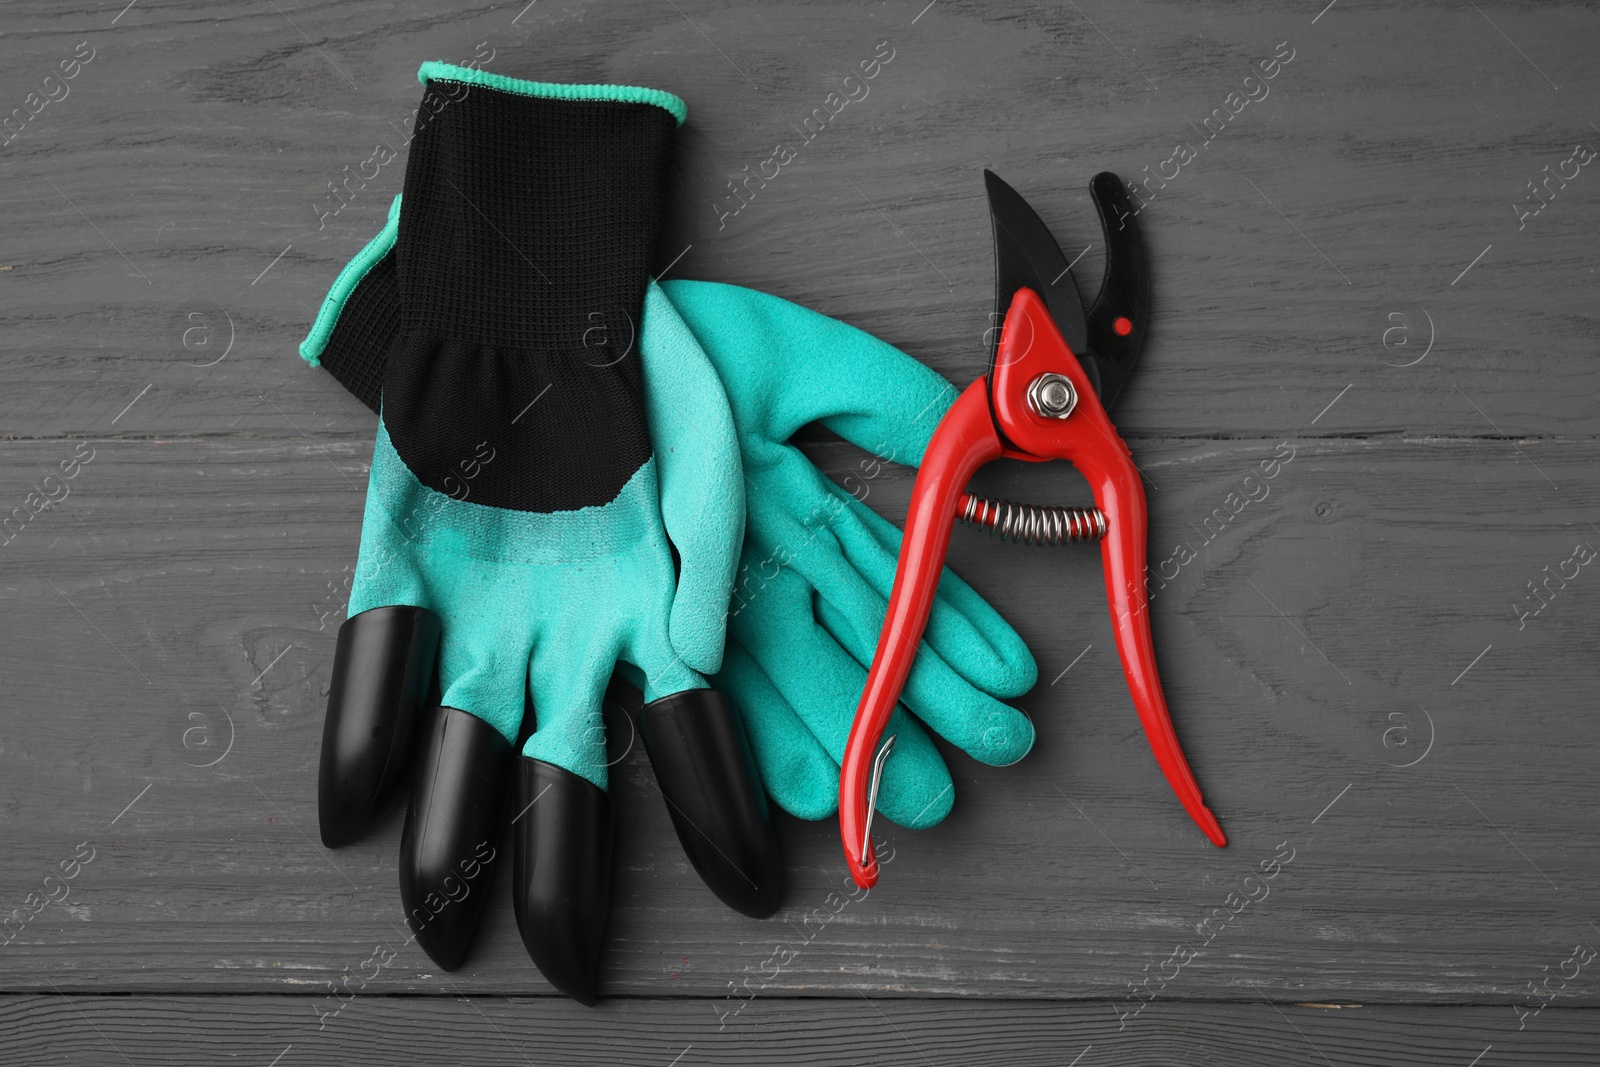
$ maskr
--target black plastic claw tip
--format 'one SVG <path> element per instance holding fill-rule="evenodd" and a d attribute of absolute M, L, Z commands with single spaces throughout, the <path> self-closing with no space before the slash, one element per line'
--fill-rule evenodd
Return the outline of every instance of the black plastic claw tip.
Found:
<path fill-rule="evenodd" d="M 609 912 L 612 846 L 612 816 L 609 796 L 590 781 L 552 764 L 522 756 L 518 761 L 513 879 L 516 919 L 526 950 L 546 979 L 558 990 L 587 1006 L 597 1000 L 600 955 Z"/>
<path fill-rule="evenodd" d="M 441 630 L 437 615 L 418 607 L 381 607 L 367 610 L 344 621 L 338 633 L 319 770 L 318 808 L 321 837 L 325 845 L 336 849 L 366 835 L 383 813 L 410 766 L 415 740 L 427 703 Z"/>
<path fill-rule="evenodd" d="M 409 925 L 426 954 L 445 971 L 460 966 L 483 914 L 492 880 L 514 749 L 494 727 L 467 712 L 451 708 L 437 708 L 428 726 L 403 834 L 400 861 L 400 889 Z"/>
<path fill-rule="evenodd" d="M 640 714 L 640 732 L 682 846 L 701 878 L 725 904 L 742 913 L 760 919 L 777 911 L 782 892 L 782 860 L 776 832 L 742 722 L 723 695 L 711 689 L 695 689 L 664 697 L 645 705 Z"/>

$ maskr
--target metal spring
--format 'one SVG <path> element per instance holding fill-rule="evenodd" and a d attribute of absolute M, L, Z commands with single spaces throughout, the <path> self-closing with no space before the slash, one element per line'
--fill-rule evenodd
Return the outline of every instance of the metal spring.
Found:
<path fill-rule="evenodd" d="M 1009 501 L 994 501 L 967 493 L 964 507 L 956 518 L 964 524 L 984 527 L 991 536 L 1017 543 L 1034 545 L 1057 546 L 1065 543 L 1104 539 L 1109 529 L 1105 514 L 1096 507 L 1078 508 L 1028 505 Z"/>

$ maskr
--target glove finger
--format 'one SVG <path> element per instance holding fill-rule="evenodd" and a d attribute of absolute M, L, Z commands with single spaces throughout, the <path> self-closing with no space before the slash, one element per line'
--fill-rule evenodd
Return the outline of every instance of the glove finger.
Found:
<path fill-rule="evenodd" d="M 839 768 L 748 652 L 737 641 L 729 640 L 721 671 L 712 679 L 716 687 L 729 695 L 742 717 L 765 788 L 778 806 L 800 819 L 821 820 L 837 812 Z"/>
<path fill-rule="evenodd" d="M 498 838 L 515 759 L 513 745 L 485 720 L 465 710 L 446 706 L 432 710 L 402 836 L 398 869 L 402 903 L 416 940 L 434 962 L 448 971 L 461 965 L 482 919 L 497 853 L 494 843 Z"/>
<path fill-rule="evenodd" d="M 612 809 L 609 795 L 590 781 L 555 765 L 531 758 L 519 758 L 514 800 L 512 889 L 514 913 L 524 947 L 540 971 L 557 990 L 589 1006 L 596 1001 L 600 960 L 609 910 L 612 862 Z"/>
<path fill-rule="evenodd" d="M 489 724 L 509 744 L 514 745 L 521 726 L 526 705 L 525 681 L 533 646 L 532 621 L 508 616 L 500 600 L 487 596 L 496 573 L 466 562 L 454 568 L 441 568 L 429 575 L 430 592 L 441 609 L 444 631 L 440 646 L 439 673 L 442 706 L 465 711 Z"/>
<path fill-rule="evenodd" d="M 901 695 L 902 704 L 932 731 L 980 761 L 993 766 L 1006 766 L 1019 760 L 1030 751 L 1036 737 L 1032 722 L 1024 713 L 975 688 L 952 669 L 936 651 L 924 642 L 920 647 Z M 827 600 L 819 597 L 815 610 L 823 628 L 841 644 L 847 643 L 844 635 L 855 630 L 855 621 Z"/>
<path fill-rule="evenodd" d="M 723 903 L 744 914 L 763 919 L 776 911 L 782 891 L 782 861 L 776 833 L 744 723 L 728 698 L 683 664 L 681 654 L 675 652 L 660 615 L 653 615 L 628 639 L 625 654 L 645 676 L 647 702 L 639 714 L 639 732 L 680 842 L 697 873 Z"/>
<path fill-rule="evenodd" d="M 494 848 L 514 765 L 514 740 L 522 718 L 527 657 L 531 642 L 530 627 L 502 617 L 497 601 L 482 597 L 495 576 L 472 561 L 452 560 L 449 566 L 433 555 L 425 567 L 413 553 L 427 551 L 430 546 L 403 539 L 386 562 L 362 574 L 365 596 L 380 588 L 398 599 L 430 605 L 441 619 L 438 664 L 441 705 L 431 714 L 402 837 L 399 870 L 401 897 L 418 943 L 435 963 L 448 971 L 461 965 L 480 923 L 496 853 Z M 374 511 L 387 466 L 381 451 L 375 455 L 367 521 L 363 529 L 363 564 L 368 562 L 367 547 L 402 535 L 399 523 L 383 521 Z"/>
<path fill-rule="evenodd" d="M 1031 721 L 1019 711 L 1004 704 L 967 682 L 928 642 L 922 642 L 900 699 L 932 729 L 982 762 L 1004 766 L 1021 758 L 1031 749 L 1035 736 Z M 819 594 L 812 610 L 838 647 L 849 652 L 859 673 L 872 661 L 886 610 L 885 598 L 871 586 L 847 556 L 844 539 L 852 539 L 862 554 L 878 553 L 880 564 L 886 560 L 883 547 L 842 509 L 832 525 L 814 528 L 800 550 L 790 556 Z M 953 624 L 946 630 L 946 643 L 970 651 L 979 635 L 961 628 L 959 615 L 947 615 Z M 1013 643 L 1030 668 L 1033 659 L 1018 639 Z M 950 639 L 951 629 L 961 641 Z"/>
<path fill-rule="evenodd" d="M 434 676 L 442 619 L 433 610 L 411 547 L 387 513 L 382 482 L 393 474 L 377 449 L 370 477 L 361 542 L 346 619 L 339 629 L 319 766 L 319 825 L 324 844 L 335 848 L 359 839 L 373 828 L 409 771 Z"/>
<path fill-rule="evenodd" d="M 604 790 L 608 788 L 607 757 L 602 710 L 603 697 L 619 655 L 620 637 L 609 633 L 574 629 L 575 618 L 552 632 L 537 636 L 528 670 L 536 727 L 521 749 L 524 756 L 560 767 Z"/>
<path fill-rule="evenodd" d="M 515 741 L 523 716 L 527 667 L 533 644 L 532 612 L 516 610 L 528 600 L 502 564 L 482 558 L 462 542 L 450 515 L 462 503 L 421 484 L 395 450 L 383 419 L 379 418 L 361 536 L 362 544 L 350 605 L 352 613 L 377 605 L 413 605 L 430 609 L 440 617 L 442 628 L 438 667 L 442 706 L 462 709 L 488 722 L 511 744 Z"/>
<path fill-rule="evenodd" d="M 336 848 L 364 837 L 381 817 L 412 765 L 416 739 L 425 714 L 436 661 L 440 630 L 439 616 L 424 608 L 409 606 L 374 607 L 348 618 L 339 629 L 330 686 L 319 769 L 318 808 L 321 839 L 327 847 Z"/>
<path fill-rule="evenodd" d="M 866 672 L 813 617 L 813 590 L 794 571 L 785 568 L 752 593 L 730 621 L 730 631 L 837 766 L 841 761 L 865 680 Z M 897 735 L 896 748 L 886 764 L 877 808 L 898 824 L 914 828 L 930 826 L 945 818 L 953 803 L 953 789 L 947 768 L 928 736 L 902 708 L 897 708 L 885 732 Z"/>
<path fill-rule="evenodd" d="M 528 674 L 537 728 L 524 744 L 518 764 L 517 813 L 513 820 L 514 865 L 512 883 L 514 910 L 523 944 L 542 974 L 559 990 L 586 1004 L 594 1003 L 611 887 L 612 809 L 608 792 L 607 757 L 601 705 L 618 651 L 609 631 L 575 630 L 571 618 L 559 630 L 537 634 Z"/>
<path fill-rule="evenodd" d="M 778 465 L 787 488 L 781 492 L 772 489 L 772 471 L 764 468 L 752 474 L 747 539 L 767 567 L 793 564 L 824 596 L 837 600 L 835 589 L 858 586 L 864 579 L 869 590 L 852 608 L 863 640 L 846 645 L 862 664 L 870 663 L 895 576 L 901 532 L 816 469 L 800 453 L 784 447 Z M 948 568 L 943 571 L 924 639 L 968 682 L 995 696 L 1017 696 L 1031 688 L 1037 677 L 1036 663 L 1022 639 L 987 601 Z M 739 580 L 747 583 L 748 566 Z"/>
<path fill-rule="evenodd" d="M 662 796 L 684 852 L 703 881 L 724 904 L 750 917 L 765 918 L 775 912 L 782 894 L 782 861 L 776 831 L 743 724 L 726 695 L 704 686 L 672 694 L 646 704 L 639 714 L 639 730 Z"/>
<path fill-rule="evenodd" d="M 1038 665 L 1021 637 L 990 603 L 951 569 L 944 568 L 923 639 L 964 679 L 991 696 L 1023 696 L 1038 680 Z M 833 524 L 844 557 L 875 594 L 871 613 L 880 628 L 898 563 L 901 530 L 846 492 L 848 503 Z M 869 645 L 861 662 L 873 661 Z M 851 654 L 863 650 L 851 645 Z M 877 631 L 869 638 L 877 644 Z M 829 587 L 817 586 L 829 594 Z"/>
<path fill-rule="evenodd" d="M 670 619 L 671 641 L 685 662 L 707 674 L 718 669 L 725 640 L 727 607 L 744 531 L 745 503 L 742 469 L 733 419 L 722 384 L 696 339 L 658 286 L 652 283 L 646 292 L 640 350 L 645 377 L 646 413 L 660 478 L 660 504 L 663 524 L 679 555 L 680 566 Z"/>

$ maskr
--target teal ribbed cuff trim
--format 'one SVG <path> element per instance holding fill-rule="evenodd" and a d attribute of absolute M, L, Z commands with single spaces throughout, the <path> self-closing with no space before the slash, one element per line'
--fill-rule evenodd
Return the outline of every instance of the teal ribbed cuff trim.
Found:
<path fill-rule="evenodd" d="M 385 226 L 343 269 L 336 278 L 324 300 L 308 335 L 298 348 L 300 356 L 313 367 L 320 366 L 320 357 L 327 345 L 346 301 L 370 270 L 392 249 L 397 237 L 401 198 L 398 194 L 392 203 Z"/>
<path fill-rule="evenodd" d="M 687 106 L 681 98 L 666 91 L 632 86 L 614 85 L 582 85 L 536 82 L 437 61 L 425 61 L 418 70 L 418 81 L 425 86 L 435 79 L 478 85 L 523 96 L 564 100 L 590 100 L 640 103 L 660 107 L 672 114 L 680 126 L 687 120 Z"/>

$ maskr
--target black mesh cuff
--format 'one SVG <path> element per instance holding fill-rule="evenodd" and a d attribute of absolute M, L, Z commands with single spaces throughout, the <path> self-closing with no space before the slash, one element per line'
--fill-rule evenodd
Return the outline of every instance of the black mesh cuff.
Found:
<path fill-rule="evenodd" d="M 345 299 L 319 361 L 344 387 L 375 413 L 379 411 L 383 384 L 387 371 L 389 350 L 399 329 L 401 309 L 394 254 L 391 250 L 369 269 Z"/>
<path fill-rule="evenodd" d="M 678 118 L 663 106 L 630 100 L 550 98 L 436 76 L 427 82 L 411 149 L 396 251 L 405 328 L 431 336 L 505 347 L 582 354 L 587 334 L 629 331 L 638 321 L 650 260 L 659 234 L 671 139 Z M 571 91 L 504 80 L 503 85 Z"/>

